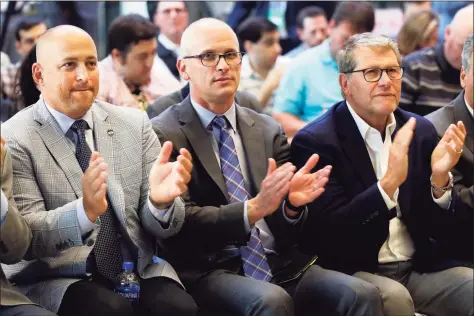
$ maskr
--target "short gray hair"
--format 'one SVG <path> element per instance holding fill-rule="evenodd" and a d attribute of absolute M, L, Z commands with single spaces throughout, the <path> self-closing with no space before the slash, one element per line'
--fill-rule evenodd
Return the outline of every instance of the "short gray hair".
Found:
<path fill-rule="evenodd" d="M 469 35 L 465 41 L 461 57 L 462 59 L 462 66 L 465 71 L 468 72 L 471 66 L 471 62 L 470 57 L 472 56 L 474 48 L 474 34 L 472 33 L 473 34 Z"/>
<path fill-rule="evenodd" d="M 366 33 L 356 34 L 352 36 L 347 40 L 342 49 L 338 52 L 336 60 L 337 60 L 338 68 L 340 73 L 346 73 L 351 72 L 355 69 L 356 65 L 354 58 L 354 52 L 357 48 L 362 47 L 368 47 L 372 49 L 391 49 L 395 53 L 399 65 L 403 64 L 402 63 L 402 58 L 399 51 L 398 47 L 395 41 L 386 36 L 382 35 L 377 35 L 367 32 Z"/>

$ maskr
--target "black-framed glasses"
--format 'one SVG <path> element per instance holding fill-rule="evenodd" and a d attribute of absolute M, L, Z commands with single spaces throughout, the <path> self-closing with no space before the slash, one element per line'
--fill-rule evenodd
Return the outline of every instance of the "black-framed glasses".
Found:
<path fill-rule="evenodd" d="M 376 82 L 380 80 L 382 76 L 383 71 L 386 72 L 386 73 L 391 80 L 400 80 L 402 77 L 404 72 L 404 68 L 399 66 L 395 67 L 391 67 L 386 69 L 374 68 L 370 68 L 358 70 L 355 70 L 350 72 L 346 72 L 344 73 L 349 73 L 362 72 L 365 80 L 368 82 Z"/>
<path fill-rule="evenodd" d="M 221 58 L 223 58 L 229 66 L 236 66 L 242 63 L 243 52 L 230 52 L 223 54 L 213 53 L 204 53 L 199 55 L 187 56 L 182 57 L 185 59 L 196 58 L 200 59 L 203 66 L 208 67 L 213 67 L 219 64 Z"/>

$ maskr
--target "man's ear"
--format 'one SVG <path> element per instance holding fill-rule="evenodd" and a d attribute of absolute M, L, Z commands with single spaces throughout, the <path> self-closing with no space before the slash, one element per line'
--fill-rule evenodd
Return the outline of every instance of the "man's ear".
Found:
<path fill-rule="evenodd" d="M 303 42 L 303 37 L 302 39 L 303 33 L 303 29 L 301 28 L 296 28 L 296 32 L 299 39 L 299 40 Z"/>
<path fill-rule="evenodd" d="M 187 81 L 191 79 L 190 78 L 186 71 L 186 64 L 183 59 L 178 59 L 177 62 L 176 66 L 182 78 Z"/>
<path fill-rule="evenodd" d="M 41 87 L 43 83 L 43 79 L 42 68 L 40 64 L 38 63 L 34 63 L 32 66 L 32 75 L 33 79 L 37 86 Z"/>
<path fill-rule="evenodd" d="M 341 87 L 342 92 L 346 97 L 349 93 L 348 84 L 348 78 L 347 74 L 344 74 L 340 73 L 339 78 L 339 83 Z"/>
<path fill-rule="evenodd" d="M 111 52 L 111 56 L 114 63 L 118 63 L 122 65 L 124 64 L 124 59 L 120 51 L 119 50 L 114 48 Z"/>
<path fill-rule="evenodd" d="M 20 49 L 20 45 L 21 45 L 20 41 L 15 41 L 15 47 L 17 52 L 20 53 L 19 51 Z"/>
<path fill-rule="evenodd" d="M 245 50 L 245 52 L 249 53 L 252 49 L 252 47 L 253 43 L 251 41 L 247 40 L 246 40 L 243 42 L 243 46 Z"/>
<path fill-rule="evenodd" d="M 465 83 L 466 78 L 467 74 L 464 70 L 462 66 L 460 73 L 460 83 L 462 88 L 465 89 L 466 84 Z"/>

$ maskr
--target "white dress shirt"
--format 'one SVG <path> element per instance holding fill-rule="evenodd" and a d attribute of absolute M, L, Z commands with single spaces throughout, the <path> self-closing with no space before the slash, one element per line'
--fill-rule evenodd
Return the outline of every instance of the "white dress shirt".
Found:
<path fill-rule="evenodd" d="M 167 50 L 173 51 L 177 57 L 180 57 L 181 52 L 180 45 L 175 44 L 174 42 L 169 39 L 164 35 L 161 32 L 158 37 L 159 44 L 160 46 L 160 42 Z"/>
<path fill-rule="evenodd" d="M 387 239 L 381 248 L 378 257 L 379 263 L 385 263 L 410 260 L 415 251 L 412 239 L 405 225 L 401 219 L 401 213 L 398 202 L 399 188 L 398 188 L 391 199 L 381 187 L 380 181 L 376 184 L 389 211 L 395 207 L 398 215 L 389 221 L 389 233 Z M 349 110 L 353 118 L 364 141 L 374 169 L 377 179 L 381 180 L 387 171 L 390 150 L 392 143 L 391 137 L 395 130 L 396 126 L 395 116 L 391 112 L 385 131 L 385 135 L 384 142 L 380 132 L 366 123 L 363 119 L 356 114 L 351 105 L 347 102 Z M 447 209 L 450 205 L 450 192 L 448 190 L 441 198 L 433 200 L 442 208 Z"/>
<path fill-rule="evenodd" d="M 0 225 L 3 223 L 8 213 L 8 200 L 5 195 L 3 191 L 4 190 L 0 190 Z"/>
<path fill-rule="evenodd" d="M 44 99 L 40 96 L 50 113 L 55 119 L 68 140 L 68 144 L 73 152 L 76 152 L 76 133 L 69 129 L 76 120 L 69 117 L 63 113 L 56 110 L 49 106 Z M 76 209 L 79 226 L 82 236 L 84 236 L 94 229 L 99 227 L 100 221 L 92 223 L 86 215 L 83 203 L 83 197 L 81 197 L 77 200 Z M 85 120 L 88 123 L 89 127 L 85 132 L 86 141 L 91 150 L 94 151 L 96 147 L 93 135 L 94 126 L 93 122 L 92 111 L 89 109 L 81 119 Z M 159 210 L 155 208 L 148 198 L 147 202 L 150 210 L 156 219 L 167 224 L 171 213 L 166 210 Z"/>
<path fill-rule="evenodd" d="M 234 103 L 231 108 L 227 112 L 223 114 L 227 119 L 232 127 L 229 130 L 235 146 L 244 181 L 244 184 L 247 191 L 250 192 L 250 180 L 249 170 L 247 167 L 247 162 L 242 140 L 237 130 L 236 107 Z M 210 135 L 212 135 L 212 146 L 219 166 L 221 166 L 220 161 L 218 142 L 219 142 L 219 135 L 215 135 L 211 126 L 211 123 L 216 114 L 208 110 L 201 106 L 190 97 L 191 102 L 203 126 Z M 260 238 L 266 253 L 275 253 L 275 239 L 270 229 L 264 219 L 261 219 L 254 224 L 260 231 Z M 244 224 L 247 232 L 250 232 L 251 228 L 249 224 L 247 212 L 247 200 L 244 204 Z M 297 223 L 303 216 L 303 211 L 298 219 L 291 219 L 287 217 L 283 205 L 281 211 L 282 211 L 287 221 L 292 224 Z"/>

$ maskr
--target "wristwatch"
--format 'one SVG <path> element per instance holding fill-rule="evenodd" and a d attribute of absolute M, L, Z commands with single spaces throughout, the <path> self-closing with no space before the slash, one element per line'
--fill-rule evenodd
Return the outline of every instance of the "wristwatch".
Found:
<path fill-rule="evenodd" d="M 454 187 L 453 178 L 453 176 L 451 172 L 449 172 L 449 182 L 446 186 L 440 187 L 435 186 L 435 185 L 432 180 L 432 176 L 431 174 L 430 180 L 431 186 L 435 191 L 442 192 L 446 192 L 450 190 Z"/>
<path fill-rule="evenodd" d="M 299 213 L 305 210 L 305 205 L 303 205 L 299 207 L 292 205 L 289 201 L 288 196 L 285 201 L 285 206 L 287 207 L 291 210 Z"/>

